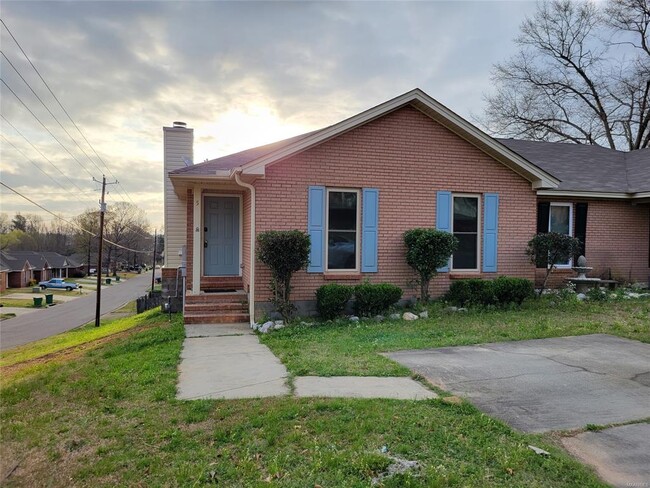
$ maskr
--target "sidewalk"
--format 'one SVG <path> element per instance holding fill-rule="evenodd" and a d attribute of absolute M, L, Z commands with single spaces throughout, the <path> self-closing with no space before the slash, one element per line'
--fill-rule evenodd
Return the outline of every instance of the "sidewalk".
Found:
<path fill-rule="evenodd" d="M 291 395 L 286 368 L 267 346 L 261 344 L 247 324 L 189 324 L 185 326 L 186 336 L 181 354 L 177 392 L 177 398 L 184 400 L 203 399 L 237 399 Z M 435 393 L 410 378 L 404 377 L 320 377 L 308 376 L 295 378 L 295 396 L 302 397 L 388 398 L 407 400 L 419 400 L 438 397 Z"/>

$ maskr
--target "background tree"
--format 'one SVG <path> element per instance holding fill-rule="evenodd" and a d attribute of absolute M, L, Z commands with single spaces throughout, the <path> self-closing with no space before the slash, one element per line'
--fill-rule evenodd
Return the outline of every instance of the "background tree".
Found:
<path fill-rule="evenodd" d="M 529 242 L 526 252 L 529 256 L 532 263 L 539 265 L 539 263 L 546 263 L 547 270 L 541 287 L 539 291 L 539 296 L 541 296 L 546 287 L 549 277 L 558 264 L 566 263 L 571 258 L 579 252 L 581 245 L 580 239 L 571 236 L 554 232 L 536 234 Z"/>
<path fill-rule="evenodd" d="M 149 233 L 149 224 L 144 211 L 138 207 L 127 202 L 118 202 L 110 205 L 105 217 L 105 230 L 104 237 L 116 244 L 105 242 L 105 258 L 104 262 L 109 273 L 116 273 L 119 265 L 130 265 L 143 264 L 147 254 L 135 253 L 122 248 L 124 247 L 137 250 L 145 250 L 149 252 L 153 249 L 153 237 Z"/>
<path fill-rule="evenodd" d="M 81 214 L 75 217 L 73 221 L 78 227 L 74 228 L 72 236 L 73 247 L 75 251 L 85 257 L 87 275 L 92 267 L 99 267 L 96 262 L 96 254 L 98 246 L 96 237 L 99 233 L 99 210 L 88 209 Z M 92 232 L 92 234 L 82 231 L 79 227 Z"/>
<path fill-rule="evenodd" d="M 521 50 L 506 62 L 494 66 L 493 77 L 497 92 L 486 96 L 487 108 L 482 122 L 490 132 L 504 136 L 537 140 L 595 144 L 622 150 L 632 150 L 650 146 L 650 53 L 648 42 L 650 11 L 648 0 L 612 0 L 603 8 L 594 3 L 555 0 L 540 3 L 534 16 L 525 20 L 515 41 Z"/>

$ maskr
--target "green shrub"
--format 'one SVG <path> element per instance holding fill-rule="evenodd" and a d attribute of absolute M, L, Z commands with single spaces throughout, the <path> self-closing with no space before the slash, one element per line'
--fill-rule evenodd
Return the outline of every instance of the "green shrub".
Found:
<path fill-rule="evenodd" d="M 430 228 L 417 228 L 404 231 L 403 238 L 407 247 L 406 260 L 408 265 L 416 271 L 420 288 L 420 300 L 425 303 L 429 298 L 428 290 L 430 281 L 437 273 L 437 269 L 446 265 L 450 257 L 456 249 L 458 245 L 458 241 L 452 234 L 434 229 Z"/>
<path fill-rule="evenodd" d="M 288 231 L 268 231 L 260 233 L 257 237 L 257 255 L 259 260 L 268 266 L 271 272 L 271 282 L 270 286 L 273 293 L 271 300 L 277 311 L 282 315 L 285 320 L 289 320 L 296 307 L 290 302 L 291 280 L 293 273 L 307 267 L 309 261 L 310 237 L 304 232 L 296 230 Z"/>
<path fill-rule="evenodd" d="M 588 300 L 601 302 L 609 300 L 609 295 L 606 290 L 602 289 L 598 287 L 591 287 L 585 294 Z"/>
<path fill-rule="evenodd" d="M 519 305 L 527 298 L 534 294 L 534 290 L 532 282 L 527 279 L 507 277 L 503 276 L 493 280 L 470 279 L 453 281 L 445 297 L 448 302 L 461 307 L 474 305 L 485 306 L 495 305 L 498 306 L 506 306 L 513 303 Z"/>
<path fill-rule="evenodd" d="M 319 287 L 316 293 L 317 310 L 322 319 L 330 320 L 343 315 L 344 310 L 347 303 L 353 295 L 354 287 L 333 283 Z"/>
<path fill-rule="evenodd" d="M 384 313 L 393 305 L 399 301 L 403 293 L 402 289 L 394 285 L 385 283 L 379 284 L 364 283 L 354 287 L 354 294 L 355 298 L 354 307 L 355 313 L 360 316 L 371 316 Z"/>
<path fill-rule="evenodd" d="M 491 282 L 492 290 L 497 304 L 507 304 L 514 303 L 518 305 L 521 305 L 525 299 L 532 297 L 534 294 L 534 287 L 532 282 L 526 279 L 513 277 L 501 276 Z"/>

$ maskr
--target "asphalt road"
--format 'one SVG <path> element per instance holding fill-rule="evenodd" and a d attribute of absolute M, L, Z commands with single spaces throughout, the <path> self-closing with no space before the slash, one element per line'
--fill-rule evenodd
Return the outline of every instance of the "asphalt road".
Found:
<path fill-rule="evenodd" d="M 61 333 L 78 327 L 94 320 L 96 304 L 96 293 L 91 293 L 80 298 L 0 322 L 0 350 L 4 350 Z M 101 315 L 109 313 L 118 308 L 144 294 L 151 287 L 151 273 L 147 272 L 116 285 L 102 288 Z"/>

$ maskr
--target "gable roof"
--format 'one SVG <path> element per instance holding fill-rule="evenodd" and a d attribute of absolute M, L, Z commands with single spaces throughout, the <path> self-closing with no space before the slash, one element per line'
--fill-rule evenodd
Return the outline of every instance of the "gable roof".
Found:
<path fill-rule="evenodd" d="M 609 193 L 637 193 L 650 191 L 650 148 L 627 152 L 619 151 L 599 146 L 578 144 L 507 139 L 498 139 L 502 143 L 561 180 L 557 190 L 566 191 L 600 192 Z"/>
<path fill-rule="evenodd" d="M 23 271 L 26 265 L 27 265 L 31 270 L 32 266 L 27 259 L 23 258 L 17 257 L 4 251 L 0 252 L 0 269 L 12 272 L 19 271 Z"/>
<path fill-rule="evenodd" d="M 328 127 L 268 145 L 262 146 L 169 172 L 170 178 L 187 177 L 222 176 L 227 178 L 235 172 L 254 175 L 264 175 L 266 166 L 306 150 L 403 107 L 409 105 L 419 110 L 531 182 L 534 188 L 556 188 L 560 183 L 558 179 L 491 137 L 419 89 L 415 89 L 404 94 Z"/>

